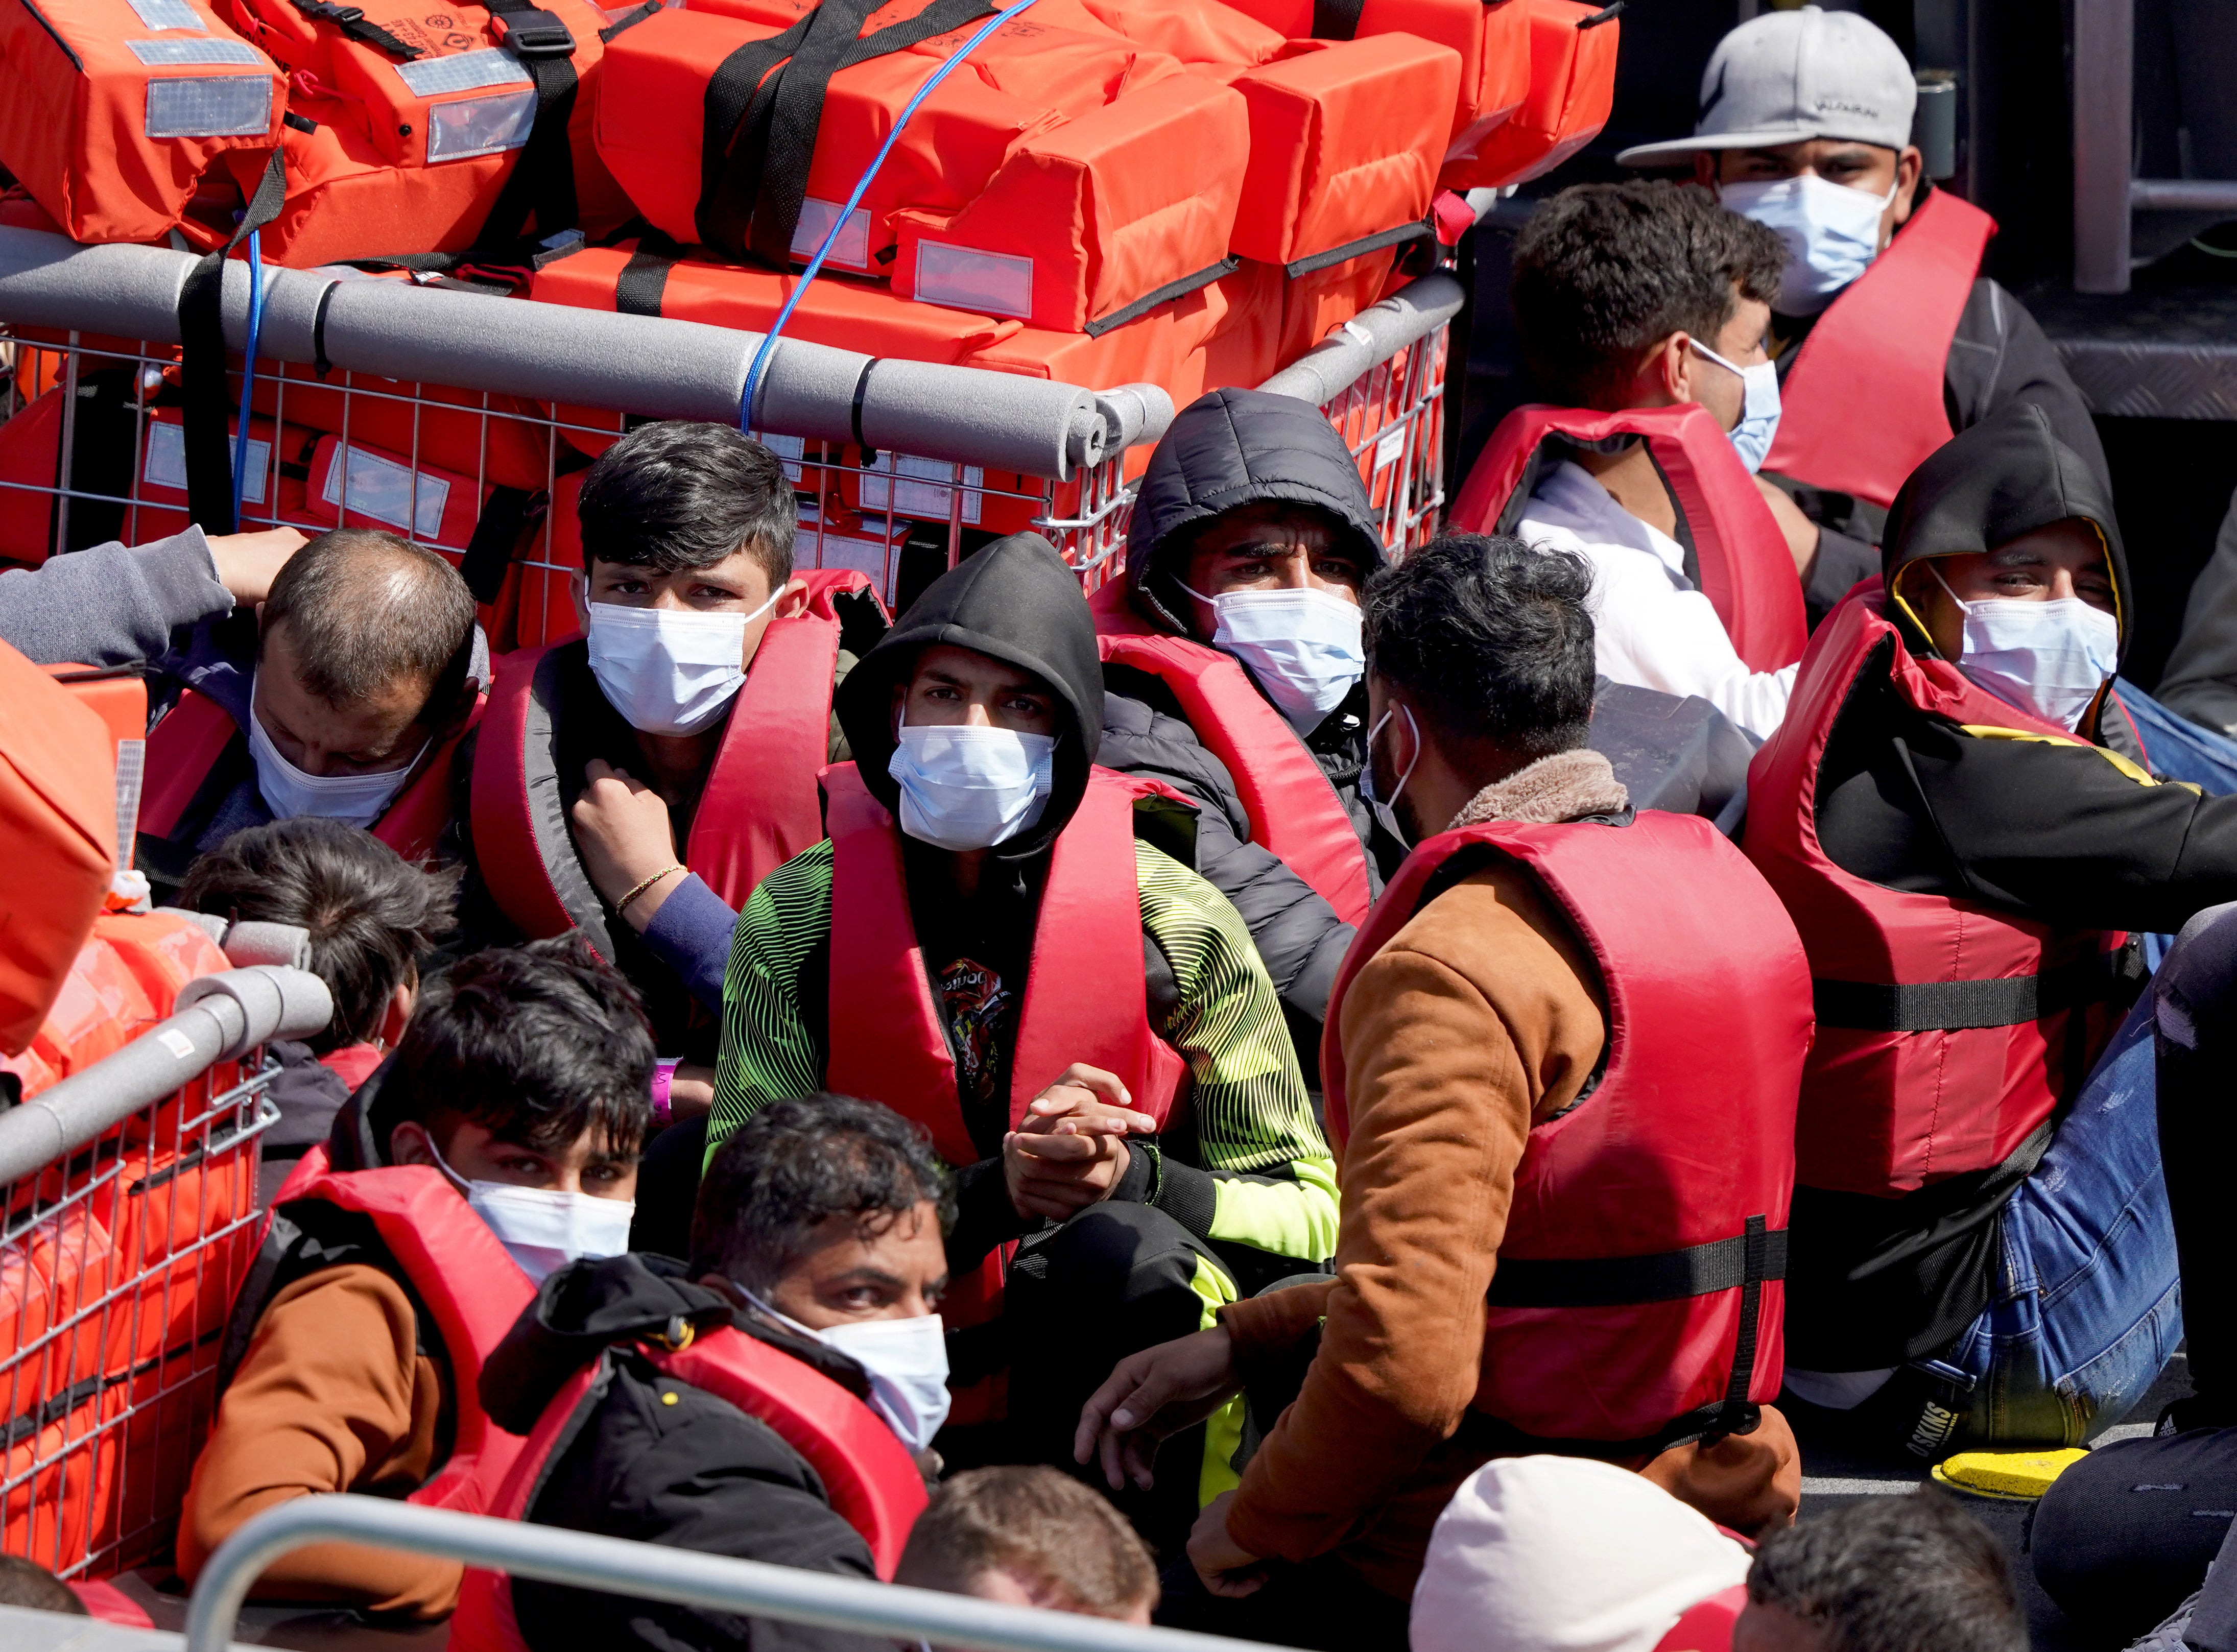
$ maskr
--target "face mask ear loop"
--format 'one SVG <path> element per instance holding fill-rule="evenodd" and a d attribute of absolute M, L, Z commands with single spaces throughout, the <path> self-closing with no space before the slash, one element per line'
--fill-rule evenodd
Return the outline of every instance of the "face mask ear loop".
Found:
<path fill-rule="evenodd" d="M 1930 629 L 1900 590 L 1891 586 L 1889 593 L 1891 600 L 1899 606 L 1921 635 L 1927 639 L 1930 646 L 1934 646 Z M 1935 558 L 1926 558 L 1913 566 L 1924 565 L 1958 607 L 1963 614 L 1965 604 L 1949 586 L 1934 565 Z M 1906 568 L 1897 570 L 1894 584 L 1899 585 L 1904 574 L 1910 570 Z"/>
<path fill-rule="evenodd" d="M 435 1143 L 432 1130 L 423 1122 L 416 1121 L 426 1140 L 428 1149 L 434 1158 L 436 1167 L 444 1176 L 452 1183 L 462 1196 L 471 1196 L 471 1184 L 452 1168 Z"/>

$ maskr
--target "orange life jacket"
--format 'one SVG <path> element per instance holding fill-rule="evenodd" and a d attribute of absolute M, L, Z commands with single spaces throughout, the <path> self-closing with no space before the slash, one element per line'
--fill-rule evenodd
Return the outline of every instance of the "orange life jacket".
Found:
<path fill-rule="evenodd" d="M 1347 954 L 1332 993 L 1321 1058 L 1330 1136 L 1342 1156 L 1351 1128 L 1341 1006 L 1355 976 L 1415 917 L 1439 871 L 1466 852 L 1508 857 L 1528 872 L 1591 952 L 1607 1002 L 1607 1048 L 1598 1084 L 1567 1109 L 1529 1129 L 1488 1305 L 1475 1409 L 1545 1450 L 1593 1445 L 1650 1452 L 1709 1433 L 1747 1432 L 1753 1404 L 1775 1399 L 1782 1382 L 1785 1233 L 1792 1188 L 1795 1097 L 1811 1028 L 1808 969 L 1792 925 L 1765 880 L 1711 824 L 1697 818 L 1642 810 L 1629 826 L 1492 822 L 1450 830 L 1419 844 L 1391 881 Z"/>
<path fill-rule="evenodd" d="M 1782 415 L 1765 468 L 1824 489 L 1851 494 L 1886 508 L 1916 466 L 1952 437 L 1943 392 L 1949 351 L 1996 223 L 1988 214 L 1952 194 L 1937 189 L 1862 276 L 1846 286 L 1810 330 L 1781 385 Z"/>
<path fill-rule="evenodd" d="M 1699 562 L 1699 585 L 1718 613 L 1735 651 L 1753 672 L 1777 670 L 1800 659 L 1808 635 L 1800 586 L 1784 536 L 1726 433 L 1704 407 L 1692 404 L 1607 412 L 1526 405 L 1508 415 L 1493 432 L 1449 515 L 1450 527 L 1479 533 L 1509 532 L 1521 517 L 1538 478 L 1558 457 L 1548 444 L 1555 438 L 1595 444 L 1626 436 L 1643 436 L 1672 493 Z"/>
<path fill-rule="evenodd" d="M 283 76 L 269 58 L 214 16 L 208 0 L 7 0 L 0 8 L 0 60 L 7 65 L 7 95 L 0 100 L 0 161 L 72 239 L 89 242 L 150 240 L 178 224 L 210 165 L 229 151 L 267 152 L 277 143 L 288 102 Z"/>
<path fill-rule="evenodd" d="M 1478 187 L 1507 187 L 1544 174 L 1576 153 L 1599 134 L 1611 113 L 1620 26 L 1616 5 L 1600 7 L 1571 0 L 1509 0 L 1497 10 L 1514 10 L 1528 29 L 1528 89 L 1517 109 L 1475 142 L 1473 155 L 1455 155 L 1440 180 L 1445 188 L 1462 191 Z"/>
<path fill-rule="evenodd" d="M 2075 736 L 1994 698 L 1946 661 L 1910 655 L 1876 580 L 1852 591 L 1818 629 L 1783 722 L 1751 763 L 1745 850 L 1786 904 L 1806 947 L 1817 997 L 1818 1037 L 1803 1076 L 1797 1147 L 1798 1180 L 1807 1188 L 1894 1198 L 1946 1177 L 2002 1165 L 2079 1085 L 2121 1023 L 2119 931 L 2055 928 L 1978 902 L 1887 888 L 1845 872 L 1827 856 L 1818 835 L 1819 767 L 1840 715 L 1866 671 L 1884 671 L 1905 703 L 1961 727 L 2003 728 L 2071 746 Z"/>

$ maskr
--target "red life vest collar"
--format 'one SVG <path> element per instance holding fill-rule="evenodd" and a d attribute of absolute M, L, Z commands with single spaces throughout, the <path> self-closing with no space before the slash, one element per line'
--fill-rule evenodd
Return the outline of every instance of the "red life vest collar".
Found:
<path fill-rule="evenodd" d="M 1099 612 L 1099 647 L 1104 661 L 1128 666 L 1156 676 L 1174 694 L 1199 741 L 1223 762 L 1233 780 L 1250 824 L 1251 839 L 1277 855 L 1327 900 L 1344 923 L 1363 921 L 1372 898 L 1365 850 L 1330 781 L 1289 725 L 1231 656 L 1188 639 L 1150 632 L 1105 632 Z"/>
<path fill-rule="evenodd" d="M 1452 529 L 1486 533 L 1513 531 L 1554 454 L 1547 445 L 1556 438 L 1594 444 L 1625 436 L 1643 437 L 1673 495 L 1682 531 L 1690 533 L 1701 590 L 1714 608 L 1739 657 L 1754 672 L 1775 671 L 1799 660 L 1809 635 L 1800 586 L 1783 533 L 1726 432 L 1705 407 L 1691 403 L 1673 406 L 1600 411 L 1532 405 L 1514 410 L 1498 425 L 1462 490 L 1449 519 Z"/>
<path fill-rule="evenodd" d="M 1782 1373 L 1781 1312 L 1795 1094 L 1811 1030 L 1807 967 L 1794 927 L 1762 879 L 1712 826 L 1697 818 L 1645 810 L 1627 826 L 1489 822 L 1440 833 L 1415 848 L 1348 951 L 1331 997 L 1322 1058 L 1328 1131 L 1343 1154 L 1350 1129 L 1341 1005 L 1359 971 L 1406 927 L 1455 855 L 1490 852 L 1521 864 L 1593 953 L 1607 1005 L 1607 1050 L 1598 1083 L 1564 1112 L 1533 1124 L 1525 1148 L 1490 1293 L 1478 1408 L 1539 1445 L 1597 1442 L 1651 1451 L 1708 1432 L 1745 1432 L 1752 1403 L 1775 1397 Z"/>
<path fill-rule="evenodd" d="M 1813 485 L 1889 506 L 1913 469 L 1952 437 L 1944 391 L 1949 351 L 1996 222 L 1987 213 L 1943 189 L 1935 189 L 1864 273 L 1841 292 L 1811 327 L 1781 385 L 1782 418 L 1765 468 Z"/>

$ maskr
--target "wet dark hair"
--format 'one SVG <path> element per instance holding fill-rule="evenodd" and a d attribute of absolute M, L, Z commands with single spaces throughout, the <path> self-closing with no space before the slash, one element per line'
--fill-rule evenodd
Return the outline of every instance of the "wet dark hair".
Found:
<path fill-rule="evenodd" d="M 646 567 L 665 574 L 708 567 L 742 550 L 765 571 L 772 593 L 791 576 L 798 510 L 789 482 L 775 454 L 734 427 L 690 421 L 667 421 L 640 426 L 606 449 L 585 473 L 577 507 L 586 573 L 594 561 Z"/>
<path fill-rule="evenodd" d="M 465 714 L 475 622 L 475 602 L 459 571 L 442 556 L 387 531 L 352 528 L 322 533 L 296 550 L 274 580 L 261 614 L 261 636 L 267 639 L 283 622 L 288 629 L 303 688 L 337 709 L 386 693 L 399 678 L 426 684 L 426 697 L 418 720 L 432 729 L 443 727 Z"/>
<path fill-rule="evenodd" d="M 326 818 L 304 816 L 239 831 L 192 864 L 180 893 L 181 905 L 236 921 L 271 922 L 300 926 L 310 933 L 310 969 L 326 983 L 333 999 L 334 1017 L 325 1031 L 307 1042 L 316 1055 L 373 1037 L 396 987 L 414 982 L 439 940 L 452 929 L 462 868 L 416 867 L 367 832 Z"/>
<path fill-rule="evenodd" d="M 1737 295 L 1767 302 L 1776 299 L 1786 253 L 1775 233 L 1724 207 L 1714 194 L 1697 185 L 1633 180 L 1574 186 L 1540 205 L 1515 238 L 1511 295 L 1526 364 L 1542 399 L 1572 406 L 1619 408 L 1646 351 L 1682 330 L 1712 346 L 1737 311 Z"/>
<path fill-rule="evenodd" d="M 1765 1538 L 1752 1565 L 1746 1586 L 1752 1603 L 1778 1607 L 1818 1629 L 1827 1652 L 2026 1652 L 2029 1637 L 2006 1555 L 1999 1540 L 1946 1494 L 1924 1485 L 1907 1497 L 1870 1497 L 1837 1506 Z"/>
<path fill-rule="evenodd" d="M 913 1526 L 894 1581 L 901 1584 L 964 1594 L 987 1572 L 1004 1571 L 1075 1612 L 1118 1618 L 1145 1604 L 1154 1607 L 1159 1596 L 1159 1577 L 1149 1550 L 1127 1520 L 1105 1497 L 1079 1480 L 1046 1465 L 983 1467 L 957 1474 L 940 1486 Z"/>
<path fill-rule="evenodd" d="M 1533 759 L 1581 747 L 1587 741 L 1595 684 L 1594 625 L 1586 604 L 1593 582 L 1589 564 L 1574 552 L 1534 550 L 1511 536 L 1452 534 L 1439 537 L 1376 576 L 1363 596 L 1369 670 L 1406 692 L 1409 701 L 1445 741 Z"/>
<path fill-rule="evenodd" d="M 17 1556 L 0 1556 L 0 1605 L 33 1609 L 65 1615 L 89 1616 L 89 1609 L 68 1585 L 36 1563 Z"/>
<path fill-rule="evenodd" d="M 427 981 L 397 1049 L 393 1075 L 383 1093 L 382 1141 L 399 1122 L 418 1121 L 432 1130 L 452 1119 L 475 1122 L 502 1139 L 545 1151 L 595 1134 L 615 1157 L 637 1155 L 650 1123 L 650 1082 L 656 1052 L 637 992 L 573 931 L 558 937 L 468 955 Z"/>
<path fill-rule="evenodd" d="M 875 1233 L 927 1201 L 934 1202 L 944 1233 L 954 1218 L 951 1182 L 924 1132 L 881 1103 L 820 1092 L 771 1103 L 755 1114 L 716 1153 L 701 1181 L 690 1230 L 694 1275 L 717 1272 L 753 1290 L 766 1292 L 813 1246 L 813 1231 L 831 1216 L 852 1216 L 862 1228 Z"/>

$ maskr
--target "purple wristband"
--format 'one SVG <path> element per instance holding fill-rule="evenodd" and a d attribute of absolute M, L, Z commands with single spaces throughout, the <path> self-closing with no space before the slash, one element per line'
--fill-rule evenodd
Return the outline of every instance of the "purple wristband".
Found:
<path fill-rule="evenodd" d="M 674 1071 L 679 1063 L 677 1059 L 657 1058 L 650 1083 L 652 1122 L 656 1127 L 665 1127 L 672 1122 L 671 1085 Z"/>

